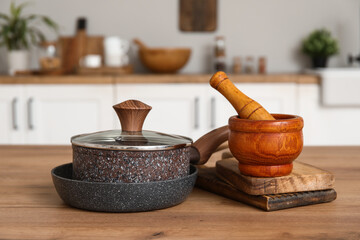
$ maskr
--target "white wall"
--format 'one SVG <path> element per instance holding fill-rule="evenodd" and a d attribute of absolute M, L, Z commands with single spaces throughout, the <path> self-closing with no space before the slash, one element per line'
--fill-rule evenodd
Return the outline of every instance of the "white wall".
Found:
<path fill-rule="evenodd" d="M 74 33 L 76 17 L 83 16 L 88 18 L 88 30 L 89 34 L 117 35 L 130 40 L 136 36 L 150 46 L 190 46 L 193 50 L 190 61 L 182 71 L 184 73 L 203 73 L 211 71 L 211 60 L 213 40 L 216 35 L 222 35 L 226 37 L 228 61 L 230 65 L 233 56 L 242 56 L 251 55 L 256 57 L 260 55 L 267 55 L 269 72 L 292 72 L 300 70 L 309 65 L 307 59 L 299 53 L 299 47 L 302 39 L 311 31 L 317 28 L 326 27 L 340 40 L 341 54 L 330 61 L 330 66 L 345 66 L 348 53 L 359 54 L 360 36 L 360 21 L 359 17 L 360 1 L 356 0 L 218 0 L 218 27 L 216 32 L 206 33 L 187 33 L 179 31 L 178 22 L 179 0 L 53 0 L 30 0 L 34 4 L 26 10 L 29 11 L 49 15 L 61 25 L 61 34 L 70 35 Z M 0 12 L 7 12 L 11 0 L 0 0 Z M 4 71 L 6 67 L 4 50 L 1 50 L 0 70 Z M 140 64 L 135 60 L 137 71 L 144 71 Z"/>

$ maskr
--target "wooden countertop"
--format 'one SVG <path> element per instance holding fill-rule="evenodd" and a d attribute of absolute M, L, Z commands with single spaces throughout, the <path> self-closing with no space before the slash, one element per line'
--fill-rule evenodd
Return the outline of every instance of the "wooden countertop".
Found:
<path fill-rule="evenodd" d="M 299 160 L 333 172 L 336 178 L 335 187 L 339 197 L 333 202 L 271 212 L 265 212 L 256 208 L 195 188 L 187 200 L 181 204 L 171 208 L 149 212 L 117 214 L 91 212 L 72 208 L 64 204 L 57 194 L 51 180 L 50 171 L 53 167 L 72 161 L 70 146 L 34 146 L 0 146 L 0 239 L 360 239 L 360 147 L 305 147 Z M 212 158 L 212 164 L 219 157 L 215 154 Z"/>
<path fill-rule="evenodd" d="M 14 77 L 8 76 L 0 76 L 0 84 L 93 84 L 138 83 L 208 83 L 211 77 L 210 74 L 199 75 L 185 74 L 163 75 L 149 74 L 130 74 L 132 75 L 106 76 L 78 76 L 74 75 L 62 76 L 18 76 Z M 319 76 L 308 74 L 277 74 L 257 75 L 230 75 L 232 81 L 240 83 L 286 83 L 317 84 L 319 83 Z"/>

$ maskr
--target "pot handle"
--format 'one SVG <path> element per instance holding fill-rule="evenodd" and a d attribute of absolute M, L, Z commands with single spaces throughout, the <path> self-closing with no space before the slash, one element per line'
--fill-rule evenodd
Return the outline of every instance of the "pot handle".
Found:
<path fill-rule="evenodd" d="M 113 106 L 113 107 L 117 114 L 121 123 L 122 131 L 131 132 L 141 132 L 142 130 L 143 124 L 146 117 L 149 112 L 152 108 L 153 107 L 149 106 L 142 102 L 137 100 L 128 100 L 123 102 Z"/>
<path fill-rule="evenodd" d="M 214 130 L 206 134 L 200 138 L 192 145 L 190 153 L 190 161 L 192 164 L 199 165 L 205 164 L 209 159 L 215 150 L 224 142 L 228 140 L 229 130 L 228 125 L 221 127 Z"/>

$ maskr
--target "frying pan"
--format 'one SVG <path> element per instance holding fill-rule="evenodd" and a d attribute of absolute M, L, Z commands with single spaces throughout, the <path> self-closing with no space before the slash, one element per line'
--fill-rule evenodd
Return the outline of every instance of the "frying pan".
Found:
<path fill-rule="evenodd" d="M 127 212 L 146 211 L 170 207 L 183 202 L 190 193 L 195 183 L 197 175 L 196 167 L 192 166 L 190 162 L 197 165 L 206 163 L 209 158 L 219 145 L 227 140 L 229 131 L 227 126 L 216 129 L 206 134 L 194 143 L 189 138 L 180 136 L 142 130 L 142 124 L 151 107 L 139 101 L 129 100 L 114 106 L 120 120 L 123 129 L 79 135 L 72 137 L 73 151 L 73 163 L 55 167 L 51 173 L 55 187 L 60 197 L 70 206 L 94 211 L 117 212 Z"/>

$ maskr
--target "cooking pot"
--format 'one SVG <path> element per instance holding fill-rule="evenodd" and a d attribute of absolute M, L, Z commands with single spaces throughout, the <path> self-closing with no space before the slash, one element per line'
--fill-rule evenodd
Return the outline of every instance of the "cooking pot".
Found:
<path fill-rule="evenodd" d="M 120 120 L 122 130 L 112 130 L 74 136 L 71 139 L 73 150 L 73 179 L 92 182 L 106 182 L 137 183 L 169 180 L 184 177 L 189 175 L 190 167 L 190 162 L 193 164 L 204 164 L 220 144 L 227 140 L 229 131 L 227 126 L 221 127 L 206 134 L 193 144 L 191 138 L 150 131 L 142 130 L 143 123 L 151 107 L 137 100 L 129 100 L 113 106 Z"/>

